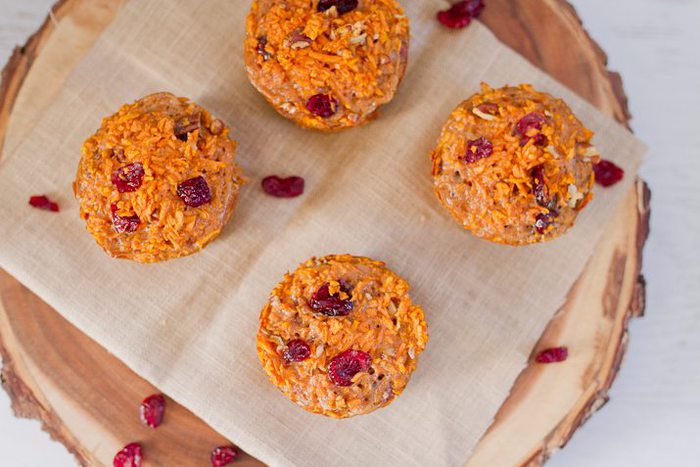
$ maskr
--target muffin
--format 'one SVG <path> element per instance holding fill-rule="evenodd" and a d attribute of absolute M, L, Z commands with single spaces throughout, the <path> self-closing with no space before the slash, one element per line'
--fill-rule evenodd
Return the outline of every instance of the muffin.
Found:
<path fill-rule="evenodd" d="M 257 337 L 257 350 L 264 369 L 271 381 L 288 398 L 308 411 L 336 418 L 344 418 L 371 412 L 392 402 L 405 388 L 428 339 L 426 322 L 421 307 L 412 303 L 407 282 L 388 269 L 383 262 L 347 255 L 335 255 L 321 258 L 312 258 L 283 280 L 272 292 L 260 315 L 260 326 Z"/>
<path fill-rule="evenodd" d="M 361 125 L 376 117 L 378 108 L 392 100 L 406 69 L 409 40 L 409 22 L 400 5 L 394 0 L 254 0 L 248 17 L 244 47 L 245 63 L 250 80 L 279 113 L 303 127 L 325 131 L 336 131 Z"/>
<path fill-rule="evenodd" d="M 434 190 L 439 200 L 462 226 L 476 236 L 495 242 L 511 245 L 525 245 L 552 239 L 563 234 L 573 225 L 578 213 L 591 200 L 594 178 L 593 165 L 600 158 L 591 143 L 592 133 L 577 119 L 564 101 L 534 90 L 530 85 L 493 89 L 483 83 L 481 92 L 473 95 L 454 110 L 443 128 L 436 148 L 432 154 Z"/>
<path fill-rule="evenodd" d="M 155 262 L 188 255 L 200 250 L 216 237 L 231 217 L 242 181 L 241 171 L 235 163 L 236 142 L 228 137 L 229 130 L 221 120 L 213 119 L 206 110 L 184 98 L 179 98 L 169 93 L 156 93 L 124 106 L 113 115 L 103 119 L 101 128 L 85 141 L 73 188 L 80 205 L 80 214 L 97 243 L 112 257 L 129 259 L 141 262 Z"/>

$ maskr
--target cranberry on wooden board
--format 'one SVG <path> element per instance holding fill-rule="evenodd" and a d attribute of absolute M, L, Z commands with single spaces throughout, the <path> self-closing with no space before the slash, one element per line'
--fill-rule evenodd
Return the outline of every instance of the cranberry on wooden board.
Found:
<path fill-rule="evenodd" d="M 363 351 L 350 349 L 334 357 L 331 361 L 328 368 L 328 374 L 331 382 L 339 386 L 350 386 L 355 375 L 360 372 L 367 371 L 370 367 L 371 363 L 371 359 L 370 355 Z"/>
<path fill-rule="evenodd" d="M 162 423 L 165 407 L 165 399 L 163 395 L 159 394 L 154 394 L 149 396 L 143 400 L 139 407 L 139 413 L 141 421 L 144 425 L 154 428 L 158 427 Z"/>
<path fill-rule="evenodd" d="M 624 170 L 609 160 L 601 160 L 593 166 L 595 177 L 595 182 L 603 186 L 607 187 L 615 184 L 622 180 L 624 176 Z"/>
<path fill-rule="evenodd" d="M 438 12 L 437 17 L 438 21 L 445 26 L 452 29 L 460 29 L 469 25 L 474 18 L 478 17 L 484 7 L 483 0 L 465 0 L 456 3 L 446 10 Z"/>
<path fill-rule="evenodd" d="M 559 347 L 550 348 L 543 350 L 537 354 L 536 359 L 537 363 L 555 363 L 565 361 L 568 357 L 568 348 L 563 346 Z"/>
<path fill-rule="evenodd" d="M 211 453 L 210 459 L 212 467 L 222 467 L 229 464 L 233 462 L 238 455 L 238 451 L 235 447 L 231 446 L 221 446 L 214 449 Z"/>
<path fill-rule="evenodd" d="M 59 207 L 57 203 L 50 200 L 47 196 L 43 195 L 35 195 L 30 197 L 29 201 L 29 205 L 33 207 L 38 209 L 45 210 L 53 212 L 59 212 Z"/>
<path fill-rule="evenodd" d="M 305 182 L 302 177 L 294 176 L 283 178 L 274 175 L 266 177 L 262 180 L 262 186 L 264 191 L 269 195 L 281 198 L 291 198 L 300 196 L 304 192 Z"/>
<path fill-rule="evenodd" d="M 143 457 L 141 445 L 137 443 L 130 443 L 123 448 L 114 456 L 113 463 L 113 467 L 141 467 Z"/>

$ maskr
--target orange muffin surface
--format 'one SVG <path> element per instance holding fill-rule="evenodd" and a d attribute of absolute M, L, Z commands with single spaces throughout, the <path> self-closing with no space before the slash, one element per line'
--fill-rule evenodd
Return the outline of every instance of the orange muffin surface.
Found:
<path fill-rule="evenodd" d="M 245 62 L 250 80 L 279 113 L 304 127 L 326 131 L 335 131 L 360 125 L 375 117 L 378 108 L 393 99 L 406 68 L 409 39 L 409 22 L 397 0 L 253 0 L 247 20 L 247 32 L 244 47 Z"/>
<path fill-rule="evenodd" d="M 592 132 L 583 126 L 563 100 L 536 91 L 529 85 L 493 89 L 482 83 L 482 90 L 459 105 L 453 112 L 444 126 L 436 148 L 432 154 L 434 189 L 438 198 L 463 227 L 479 237 L 510 245 L 524 245 L 559 237 L 573 225 L 578 213 L 591 200 L 594 178 L 593 165 L 599 158 L 597 151 L 591 144 Z"/>
<path fill-rule="evenodd" d="M 206 110 L 184 98 L 179 98 L 169 93 L 156 93 L 124 106 L 113 115 L 104 119 L 98 131 L 85 141 L 73 190 L 80 203 L 80 214 L 97 243 L 111 256 L 143 262 L 155 262 L 191 254 L 201 249 L 217 236 L 231 217 L 242 181 L 241 171 L 235 164 L 236 143 L 228 135 L 229 131 L 222 121 L 213 118 Z"/>
<path fill-rule="evenodd" d="M 271 381 L 292 401 L 309 411 L 335 418 L 344 418 L 367 413 L 387 405 L 404 390 L 428 339 L 427 327 L 421 307 L 412 303 L 407 282 L 388 269 L 383 262 L 347 255 L 335 255 L 309 259 L 284 279 L 272 292 L 260 315 L 260 326 L 257 338 L 257 350 L 264 369 Z"/>

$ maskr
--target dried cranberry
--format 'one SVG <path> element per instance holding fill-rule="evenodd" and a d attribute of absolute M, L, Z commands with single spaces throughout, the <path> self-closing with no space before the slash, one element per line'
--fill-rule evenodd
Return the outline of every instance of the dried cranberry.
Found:
<path fill-rule="evenodd" d="M 350 294 L 346 287 L 341 284 L 338 292 L 331 295 L 330 290 L 330 284 L 326 283 L 317 290 L 313 295 L 310 304 L 311 308 L 315 311 L 331 317 L 344 316 L 348 315 L 352 309 L 354 305 L 350 298 Z M 347 294 L 348 298 L 344 299 L 340 298 L 341 293 Z"/>
<path fill-rule="evenodd" d="M 544 234 L 549 226 L 553 223 L 558 214 L 553 211 L 548 212 L 550 213 L 541 213 L 536 216 L 535 227 L 536 231 L 540 234 Z"/>
<path fill-rule="evenodd" d="M 546 121 L 546 117 L 538 112 L 531 112 L 520 119 L 517 123 L 514 129 L 514 134 L 520 135 L 520 144 L 524 146 L 531 138 L 536 146 L 543 146 L 547 140 L 543 134 L 534 132 L 539 132 Z"/>
<path fill-rule="evenodd" d="M 312 113 L 317 116 L 324 118 L 330 117 L 336 113 L 338 108 L 338 104 L 335 98 L 327 94 L 316 94 L 307 100 L 306 108 Z"/>
<path fill-rule="evenodd" d="M 258 39 L 257 47 L 256 49 L 258 54 L 261 55 L 264 61 L 268 61 L 271 57 L 271 55 L 266 49 L 267 42 L 267 38 L 264 36 L 260 36 Z"/>
<path fill-rule="evenodd" d="M 267 176 L 262 181 L 262 186 L 264 191 L 269 195 L 281 198 L 291 198 L 299 196 L 304 193 L 304 179 L 297 176 L 293 176 L 285 178 L 281 178 L 277 176 Z"/>
<path fill-rule="evenodd" d="M 483 0 L 465 0 L 457 3 L 447 10 L 438 12 L 437 18 L 440 23 L 449 28 L 458 29 L 468 26 L 474 18 L 478 17 L 484 7 Z"/>
<path fill-rule="evenodd" d="M 606 188 L 619 182 L 624 176 L 624 170 L 609 160 L 602 160 L 593 166 L 595 176 L 595 181 Z"/>
<path fill-rule="evenodd" d="M 143 458 L 141 445 L 137 443 L 129 443 L 114 456 L 113 463 L 113 467 L 140 467 Z"/>
<path fill-rule="evenodd" d="M 544 165 L 538 165 L 532 169 L 531 173 L 533 189 L 533 192 L 537 202 L 540 206 L 547 207 L 549 203 L 549 196 L 547 186 L 545 181 L 544 172 Z"/>
<path fill-rule="evenodd" d="M 491 156 L 493 152 L 493 145 L 489 140 L 483 137 L 479 137 L 478 139 L 468 141 L 467 146 L 467 150 L 464 159 L 466 163 L 473 163 L 484 158 Z"/>
<path fill-rule="evenodd" d="M 140 224 L 140 219 L 137 215 L 129 216 L 120 216 L 116 214 L 117 208 L 116 204 L 112 204 L 111 209 L 113 221 L 113 225 L 117 233 L 131 233 L 137 230 L 137 229 Z"/>
<path fill-rule="evenodd" d="M 55 212 L 59 212 L 59 205 L 55 202 L 51 201 L 47 196 L 43 195 L 36 195 L 30 197 L 29 203 L 32 207 L 44 210 Z"/>
<path fill-rule="evenodd" d="M 179 184 L 177 188 L 177 194 L 186 205 L 192 207 L 198 207 L 211 201 L 212 197 L 209 187 L 206 181 L 201 175 L 187 180 Z"/>
<path fill-rule="evenodd" d="M 351 11 L 357 8 L 358 4 L 358 0 L 319 0 L 317 8 L 318 12 L 322 12 L 327 10 L 334 6 L 335 6 L 337 10 L 340 15 Z"/>
<path fill-rule="evenodd" d="M 287 348 L 283 354 L 283 358 L 288 362 L 300 362 L 306 360 L 310 355 L 310 347 L 304 340 L 300 339 L 295 339 L 287 343 Z"/>
<path fill-rule="evenodd" d="M 550 348 L 543 350 L 537 354 L 536 359 L 537 363 L 552 363 L 561 362 L 567 359 L 568 355 L 568 347 L 556 347 L 554 348 Z"/>
<path fill-rule="evenodd" d="M 341 386 L 348 386 L 352 384 L 352 379 L 357 373 L 366 371 L 370 368 L 371 362 L 371 358 L 369 354 L 362 351 L 350 349 L 335 356 L 331 361 L 328 368 L 329 377 L 332 383 Z"/>
<path fill-rule="evenodd" d="M 214 449 L 211 453 L 210 459 L 212 467 L 222 467 L 234 461 L 238 455 L 238 451 L 235 447 L 231 446 L 221 446 Z"/>
<path fill-rule="evenodd" d="M 112 175 L 112 183 L 116 186 L 119 193 L 132 192 L 137 190 L 141 186 L 145 174 L 144 169 L 141 163 L 137 162 L 119 168 L 114 171 Z"/>
<path fill-rule="evenodd" d="M 142 423 L 152 428 L 156 428 L 162 423 L 165 407 L 165 399 L 163 395 L 159 394 L 154 394 L 144 399 L 139 408 L 139 414 Z"/>

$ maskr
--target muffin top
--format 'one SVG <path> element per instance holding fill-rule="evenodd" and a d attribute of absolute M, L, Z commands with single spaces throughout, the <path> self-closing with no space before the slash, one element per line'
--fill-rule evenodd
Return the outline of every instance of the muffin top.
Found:
<path fill-rule="evenodd" d="M 482 83 L 482 90 L 462 103 L 454 110 L 443 128 L 436 148 L 432 154 L 434 189 L 441 202 L 462 225 L 476 236 L 500 243 L 522 245 L 550 239 L 562 234 L 572 226 L 577 214 L 592 199 L 593 165 L 598 159 L 597 151 L 590 143 L 592 132 L 583 126 L 563 100 L 536 91 L 529 85 L 493 89 Z"/>
<path fill-rule="evenodd" d="M 386 268 L 384 263 L 366 258 L 346 255 L 310 259 L 282 281 L 272 292 L 260 316 L 260 327 L 257 339 L 258 355 L 269 378 L 288 398 L 308 411 L 336 418 L 343 418 L 366 413 L 387 405 L 404 390 L 428 339 L 427 330 L 422 309 L 410 301 L 408 283 Z"/>
<path fill-rule="evenodd" d="M 213 119 L 206 110 L 184 98 L 179 98 L 169 93 L 156 93 L 124 106 L 113 115 L 103 119 L 101 128 L 85 141 L 73 190 L 80 203 L 80 214 L 97 243 L 111 256 L 145 262 L 155 262 L 191 254 L 199 250 L 216 237 L 231 216 L 242 180 L 241 172 L 235 163 L 235 142 L 228 137 L 228 129 L 219 119 Z"/>
<path fill-rule="evenodd" d="M 327 131 L 338 130 L 362 124 L 373 117 L 377 108 L 393 98 L 406 67 L 409 37 L 409 22 L 396 0 L 254 0 L 247 21 L 247 34 L 244 45 L 246 66 L 250 79 L 256 87 L 279 112 L 304 127 Z"/>

